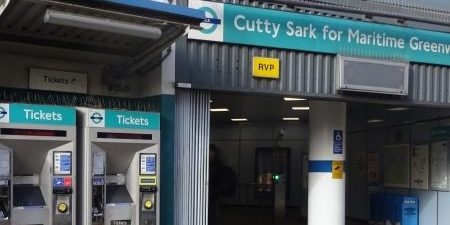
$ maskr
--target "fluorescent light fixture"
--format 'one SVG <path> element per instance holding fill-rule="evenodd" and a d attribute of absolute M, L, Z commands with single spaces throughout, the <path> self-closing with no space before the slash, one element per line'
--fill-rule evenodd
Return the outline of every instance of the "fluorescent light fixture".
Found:
<path fill-rule="evenodd" d="M 238 122 L 244 122 L 249 120 L 245 118 L 234 118 L 232 119 L 231 120 L 231 121 Z"/>
<path fill-rule="evenodd" d="M 144 25 L 133 23 L 125 22 L 103 18 L 84 15 L 70 13 L 58 11 L 47 9 L 44 18 L 44 23 L 74 27 L 92 30 L 108 32 L 120 34 L 130 36 L 152 39 L 157 39 L 161 37 L 162 33 L 160 28 Z"/>
<path fill-rule="evenodd" d="M 0 0 L 0 15 L 1 15 L 9 4 L 10 2 L 10 0 Z"/>
<path fill-rule="evenodd" d="M 295 111 L 302 110 L 308 110 L 311 108 L 307 107 L 292 107 L 292 110 L 297 110 Z"/>
<path fill-rule="evenodd" d="M 227 108 L 211 108 L 210 111 L 213 112 L 227 112 L 230 110 Z"/>
<path fill-rule="evenodd" d="M 402 111 L 409 110 L 409 108 L 405 107 L 396 107 L 392 108 L 389 108 L 385 110 L 392 111 Z"/>
<path fill-rule="evenodd" d="M 308 99 L 299 98 L 287 97 L 282 98 L 285 100 L 283 101 L 304 101 Z"/>
<path fill-rule="evenodd" d="M 380 119 L 371 119 L 366 122 L 371 123 L 377 123 L 384 122 L 384 120 Z"/>
<path fill-rule="evenodd" d="M 283 119 L 283 120 L 288 121 L 297 121 L 301 119 L 297 117 L 286 117 L 284 118 Z"/>

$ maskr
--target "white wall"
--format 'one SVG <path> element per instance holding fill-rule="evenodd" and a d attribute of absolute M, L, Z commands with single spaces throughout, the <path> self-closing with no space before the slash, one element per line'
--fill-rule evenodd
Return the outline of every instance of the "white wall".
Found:
<path fill-rule="evenodd" d="M 150 71 L 148 75 L 142 76 L 139 83 L 140 95 L 143 96 L 150 96 L 162 94 L 169 95 L 174 95 L 175 93 L 175 43 L 171 47 L 171 51 L 169 55 L 162 61 L 160 66 L 155 67 L 154 69 Z M 166 56 L 167 49 L 162 52 L 162 57 Z"/>

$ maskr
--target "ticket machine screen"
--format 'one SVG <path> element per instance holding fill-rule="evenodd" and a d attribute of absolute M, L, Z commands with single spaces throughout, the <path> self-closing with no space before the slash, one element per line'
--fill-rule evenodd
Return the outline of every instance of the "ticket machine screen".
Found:
<path fill-rule="evenodd" d="M 54 152 L 54 175 L 71 175 L 71 170 L 72 166 L 71 163 L 72 163 L 71 156 L 71 152 Z"/>
<path fill-rule="evenodd" d="M 140 174 L 143 175 L 156 175 L 156 154 L 155 154 L 144 153 L 140 154 Z"/>

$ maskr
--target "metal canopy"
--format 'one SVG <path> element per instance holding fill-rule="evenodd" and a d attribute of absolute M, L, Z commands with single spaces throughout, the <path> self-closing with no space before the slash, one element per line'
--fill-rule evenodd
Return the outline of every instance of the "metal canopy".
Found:
<path fill-rule="evenodd" d="M 176 38 L 184 34 L 188 27 L 199 27 L 204 18 L 204 12 L 183 7 L 145 0 L 24 0 L 15 0 L 9 2 L 3 12 L 0 11 L 0 41 L 16 42 L 44 46 L 54 47 L 130 57 L 130 61 L 122 67 L 130 67 L 145 64 L 150 59 L 161 55 L 161 51 L 174 42 Z M 59 25 L 44 22 L 44 16 L 48 10 L 101 19 L 107 21 L 116 21 L 139 26 L 150 26 L 161 30 L 162 34 L 159 39 L 151 39 L 110 32 L 102 31 L 71 26 Z"/>

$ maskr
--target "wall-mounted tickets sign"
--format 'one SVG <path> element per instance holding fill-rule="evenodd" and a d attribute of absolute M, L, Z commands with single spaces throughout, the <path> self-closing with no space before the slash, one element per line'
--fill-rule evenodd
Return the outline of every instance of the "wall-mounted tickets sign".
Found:
<path fill-rule="evenodd" d="M 55 91 L 62 92 L 79 93 L 86 94 L 87 92 L 88 84 L 87 73 L 81 73 L 77 72 L 65 71 L 51 69 L 33 68 L 29 68 L 29 89 Z"/>
<path fill-rule="evenodd" d="M 203 30 L 190 30 L 188 37 L 194 39 L 278 48 L 336 54 L 356 55 L 357 56 L 390 58 L 398 60 L 435 64 L 450 65 L 450 34 L 397 26 L 334 18 L 321 16 L 244 6 L 203 1 L 189 1 L 189 7 L 204 10 L 207 18 L 202 24 Z"/>

